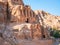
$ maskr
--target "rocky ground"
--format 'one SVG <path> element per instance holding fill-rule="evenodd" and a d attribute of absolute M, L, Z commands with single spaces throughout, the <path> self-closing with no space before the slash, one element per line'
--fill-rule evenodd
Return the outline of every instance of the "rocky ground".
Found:
<path fill-rule="evenodd" d="M 31 41 L 25 40 L 18 40 L 18 43 L 16 44 L 13 43 L 13 44 L 12 43 L 2 39 L 1 37 L 0 40 L 0 45 L 43 45 L 47 44 L 45 45 L 53 45 L 53 44 L 52 40 L 29 40 Z M 48 41 L 49 41 L 49 42 L 48 43 Z"/>

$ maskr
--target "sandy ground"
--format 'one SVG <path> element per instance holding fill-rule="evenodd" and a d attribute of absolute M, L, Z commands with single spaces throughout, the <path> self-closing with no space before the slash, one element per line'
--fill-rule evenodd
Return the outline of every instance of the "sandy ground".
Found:
<path fill-rule="evenodd" d="M 29 41 L 25 40 L 21 40 L 18 45 L 53 45 L 53 41 L 51 40 L 35 40 Z"/>
<path fill-rule="evenodd" d="M 48 40 L 46 39 L 42 40 L 18 40 L 18 41 L 17 45 L 59 45 L 57 43 L 53 44 L 55 42 L 53 40 L 49 39 Z M 0 39 L 0 45 L 11 45 L 11 44 L 5 41 L 1 38 Z"/>

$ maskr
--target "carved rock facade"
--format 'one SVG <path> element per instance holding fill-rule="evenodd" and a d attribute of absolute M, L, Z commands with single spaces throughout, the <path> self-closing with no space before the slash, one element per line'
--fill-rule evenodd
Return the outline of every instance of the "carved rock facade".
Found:
<path fill-rule="evenodd" d="M 2 33 L 3 39 L 4 37 L 7 41 L 11 42 L 12 40 L 14 43 L 19 39 L 25 39 L 29 40 L 38 39 L 49 38 L 48 32 L 47 29 L 42 26 L 39 21 L 39 15 L 36 15 L 34 11 L 29 7 L 31 6 L 25 5 L 24 4 L 22 0 L 7 0 L 6 2 L 2 1 L 0 3 L 0 23 L 1 27 L 0 25 L 0 30 L 2 30 L 3 35 Z M 3 25 L 3 26 L 2 27 L 2 25 Z M 11 33 L 11 31 L 12 31 L 12 32 Z M 3 34 L 3 32 L 4 32 L 4 33 Z M 8 35 L 8 36 L 7 37 L 7 35 Z M 13 35 L 13 36 L 12 37 L 12 35 Z"/>

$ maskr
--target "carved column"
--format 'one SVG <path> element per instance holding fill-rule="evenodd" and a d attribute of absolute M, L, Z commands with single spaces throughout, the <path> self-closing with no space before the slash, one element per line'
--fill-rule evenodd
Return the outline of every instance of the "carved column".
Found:
<path fill-rule="evenodd" d="M 24 6 L 20 5 L 21 13 L 22 16 L 23 14 L 23 7 Z"/>
<path fill-rule="evenodd" d="M 27 13 L 28 11 L 27 15 L 29 19 L 30 16 L 30 8 L 27 4 Z"/>
<path fill-rule="evenodd" d="M 29 17 L 31 17 L 30 14 L 30 8 L 29 11 Z"/>
<path fill-rule="evenodd" d="M 33 17 L 33 11 L 31 9 L 31 17 Z"/>
<path fill-rule="evenodd" d="M 26 17 L 27 19 L 28 12 L 26 8 Z"/>
<path fill-rule="evenodd" d="M 20 5 L 20 10 L 19 8 L 20 12 L 20 17 L 22 14 L 22 5 Z"/>
<path fill-rule="evenodd" d="M 22 16 L 24 16 L 24 12 L 22 8 Z"/>

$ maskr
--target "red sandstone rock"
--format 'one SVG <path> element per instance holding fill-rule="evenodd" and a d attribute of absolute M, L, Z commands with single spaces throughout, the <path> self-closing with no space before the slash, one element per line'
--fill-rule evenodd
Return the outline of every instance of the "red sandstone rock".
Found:
<path fill-rule="evenodd" d="M 2 39 L 4 42 L 3 43 L 2 45 L 6 44 L 5 45 L 9 45 L 12 44 L 12 45 L 18 44 L 20 42 L 20 40 L 27 40 L 28 41 L 28 40 L 39 40 L 39 39 L 49 38 L 48 32 L 46 28 L 42 27 L 42 26 L 39 21 L 40 20 L 39 17 L 40 15 L 35 14 L 35 12 L 31 9 L 31 7 L 27 5 L 24 5 L 23 1 L 22 0 L 6 0 L 6 1 L 3 0 L 3 1 L 0 2 L 0 22 L 1 24 L 0 24 L 0 30 L 2 31 L 0 32 L 2 36 L 0 36 L 1 37 L 4 38 Z M 34 42 L 33 43 L 31 42 L 34 45 Z M 44 24 L 43 22 L 42 24 Z M 23 43 L 22 44 L 24 45 Z M 28 45 L 28 42 L 27 45 Z M 45 13 L 43 12 L 45 14 Z M 43 21 L 43 20 L 42 20 Z M 1 32 L 2 32 L 2 33 Z M 3 40 L 4 39 L 4 40 Z M 20 45 L 20 44 L 19 44 Z M 36 44 L 37 45 L 37 44 Z M 38 44 L 39 45 L 39 44 Z M 43 44 L 42 45 L 43 45 Z"/>
<path fill-rule="evenodd" d="M 6 12 L 7 4 L 2 2 L 0 2 L 0 23 L 4 23 L 7 15 L 6 16 L 7 13 Z"/>

